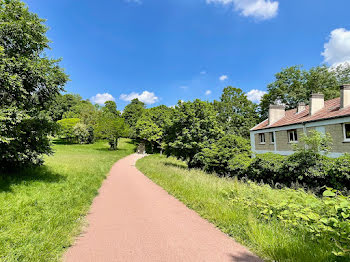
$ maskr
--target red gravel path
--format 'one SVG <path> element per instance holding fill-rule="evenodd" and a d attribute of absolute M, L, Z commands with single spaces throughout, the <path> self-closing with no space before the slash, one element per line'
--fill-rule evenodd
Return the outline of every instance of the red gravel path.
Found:
<path fill-rule="evenodd" d="M 118 261 L 129 262 L 140 261 L 145 262 L 186 261 L 261 261 L 244 247 L 234 241 L 169 194 L 151 181 L 135 168 L 134 163 L 143 156 L 134 154 L 119 161 L 115 164 L 100 190 L 99 194 L 94 201 L 87 219 L 89 224 L 85 232 L 77 240 L 74 246 L 69 249 L 65 256 L 65 261 L 70 262 L 100 262 L 111 262 Z"/>

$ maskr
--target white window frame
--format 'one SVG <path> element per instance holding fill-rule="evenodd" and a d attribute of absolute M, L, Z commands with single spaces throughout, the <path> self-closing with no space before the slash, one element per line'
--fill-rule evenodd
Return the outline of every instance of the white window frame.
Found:
<path fill-rule="evenodd" d="M 265 133 L 259 133 L 259 144 L 266 144 L 266 138 Z"/>
<path fill-rule="evenodd" d="M 289 143 L 296 143 L 300 142 L 297 140 L 299 139 L 297 129 L 290 129 L 292 130 L 287 130 L 288 142 Z M 293 140 L 290 139 L 290 133 L 293 133 Z M 296 134 L 296 138 L 295 136 Z"/>
<path fill-rule="evenodd" d="M 346 130 L 345 126 L 348 125 L 350 125 L 350 123 L 343 123 L 342 127 L 343 125 L 343 130 L 344 142 L 350 142 L 350 138 L 347 138 L 346 135 Z"/>
<path fill-rule="evenodd" d="M 275 144 L 275 132 L 270 132 L 270 142 L 271 144 Z"/>

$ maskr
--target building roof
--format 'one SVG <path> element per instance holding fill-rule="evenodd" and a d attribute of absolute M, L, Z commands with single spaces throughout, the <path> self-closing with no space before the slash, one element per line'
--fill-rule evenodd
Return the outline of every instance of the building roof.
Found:
<path fill-rule="evenodd" d="M 340 109 L 340 98 L 341 97 L 325 101 L 325 107 L 310 117 L 309 112 L 309 106 L 306 106 L 304 110 L 298 113 L 296 109 L 287 110 L 283 118 L 268 126 L 268 119 L 262 122 L 250 130 L 253 131 L 271 128 L 275 127 L 279 127 L 302 123 L 322 120 L 341 117 L 350 116 L 350 106 Z"/>

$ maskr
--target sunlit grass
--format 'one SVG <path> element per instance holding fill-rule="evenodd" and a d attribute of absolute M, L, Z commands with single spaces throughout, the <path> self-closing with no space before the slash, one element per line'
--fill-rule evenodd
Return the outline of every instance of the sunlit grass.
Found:
<path fill-rule="evenodd" d="M 281 190 L 273 189 L 268 186 L 245 183 L 231 179 L 220 178 L 214 175 L 208 174 L 199 170 L 189 170 L 184 163 L 173 158 L 168 158 L 157 155 L 153 155 L 139 160 L 136 166 L 147 176 L 189 207 L 214 224 L 224 232 L 231 236 L 239 242 L 247 246 L 262 258 L 269 261 L 298 261 L 302 262 L 313 261 L 343 261 L 331 255 L 332 249 L 332 244 L 330 240 L 322 240 L 318 242 L 311 240 L 304 232 L 296 230 L 291 230 L 286 227 L 279 221 L 273 220 L 269 222 L 263 221 L 258 218 L 258 214 L 254 207 L 248 208 L 239 203 L 235 203 L 226 196 L 225 192 L 233 192 L 241 197 L 252 197 L 258 199 L 268 198 L 282 201 L 285 198 L 290 198 L 307 199 L 315 202 L 320 201 L 316 196 L 304 192 L 285 189 Z"/>
<path fill-rule="evenodd" d="M 125 156 L 134 152 L 135 145 L 129 139 L 122 139 L 119 144 L 119 151 L 109 151 L 107 142 L 98 142 L 92 145 L 54 145 L 55 155 L 46 158 L 45 165 L 39 168 L 27 170 L 13 175 L 1 174 L 0 179 L 0 261 L 56 261 L 60 259 L 65 249 L 71 245 L 74 238 L 79 232 L 84 222 L 84 217 L 87 213 L 92 201 L 111 167 L 115 162 Z"/>

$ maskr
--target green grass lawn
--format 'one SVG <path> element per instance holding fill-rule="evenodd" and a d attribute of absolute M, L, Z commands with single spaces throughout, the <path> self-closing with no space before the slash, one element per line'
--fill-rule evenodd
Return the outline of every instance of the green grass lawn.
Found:
<path fill-rule="evenodd" d="M 147 176 L 189 207 L 214 224 L 224 232 L 233 237 L 239 242 L 247 246 L 262 258 L 269 261 L 300 261 L 304 262 L 313 261 L 349 261 L 345 258 L 341 259 L 331 255 L 333 243 L 328 239 L 323 239 L 318 242 L 311 239 L 302 231 L 289 228 L 277 220 L 267 221 L 262 220 L 253 206 L 248 208 L 243 203 L 232 201 L 232 197 L 228 197 L 228 192 L 235 197 L 249 197 L 253 199 L 267 199 L 278 202 L 287 199 L 293 199 L 311 202 L 316 205 L 321 204 L 322 200 L 309 193 L 287 189 L 273 189 L 268 186 L 251 183 L 244 183 L 236 180 L 221 178 L 211 175 L 199 170 L 189 170 L 184 162 L 178 160 L 157 155 L 153 155 L 139 160 L 136 166 Z"/>
<path fill-rule="evenodd" d="M 98 142 L 92 145 L 68 145 L 58 144 L 54 146 L 55 154 L 45 159 L 45 165 L 41 167 L 24 171 L 14 175 L 0 174 L 0 261 L 59 261 L 66 248 L 70 246 L 84 223 L 84 217 L 87 213 L 90 206 L 109 170 L 116 161 L 134 152 L 135 146 L 131 140 L 121 138 L 118 151 L 109 151 L 107 142 Z"/>

